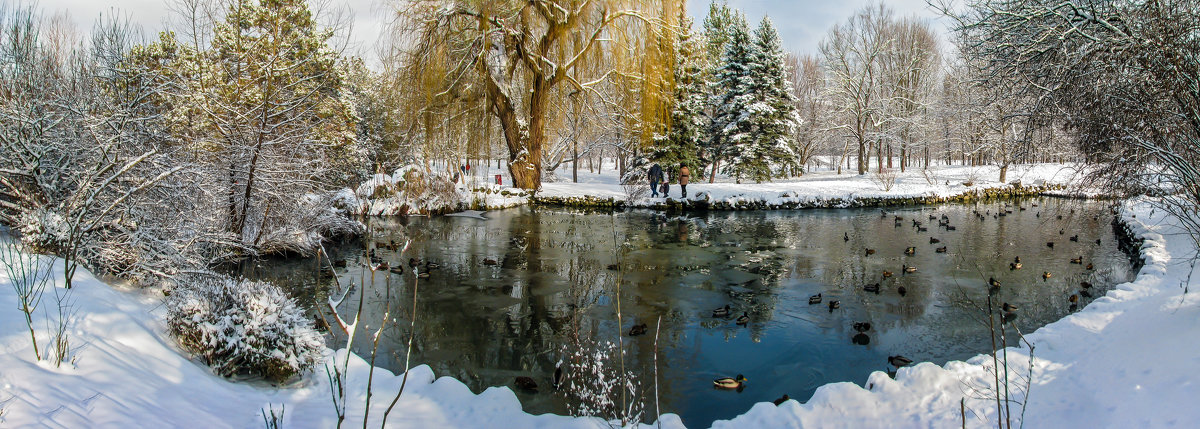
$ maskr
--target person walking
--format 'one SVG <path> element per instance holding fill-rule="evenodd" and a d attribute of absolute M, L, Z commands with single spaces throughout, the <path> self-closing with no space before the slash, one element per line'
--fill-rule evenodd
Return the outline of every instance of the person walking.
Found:
<path fill-rule="evenodd" d="M 662 181 L 663 177 L 663 171 L 661 167 L 656 163 L 650 167 L 648 172 L 648 176 L 650 183 L 652 194 L 652 198 L 657 198 L 659 192 L 658 183 Z"/>
<path fill-rule="evenodd" d="M 690 176 L 690 172 L 686 164 L 680 164 L 680 168 L 678 174 L 678 180 L 680 185 L 681 191 L 681 198 L 686 199 L 687 195 L 686 187 L 689 181 Z"/>

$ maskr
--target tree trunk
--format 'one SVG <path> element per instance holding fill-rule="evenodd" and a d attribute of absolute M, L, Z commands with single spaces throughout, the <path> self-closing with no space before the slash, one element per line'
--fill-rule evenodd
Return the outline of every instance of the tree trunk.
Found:
<path fill-rule="evenodd" d="M 574 183 L 578 183 L 578 163 L 579 159 L 577 145 L 577 140 L 573 139 L 572 142 L 572 179 Z"/>

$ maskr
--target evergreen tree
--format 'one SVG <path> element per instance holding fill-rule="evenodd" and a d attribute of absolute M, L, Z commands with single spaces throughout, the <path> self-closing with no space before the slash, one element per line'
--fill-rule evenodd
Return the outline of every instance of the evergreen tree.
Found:
<path fill-rule="evenodd" d="M 702 70 L 702 77 L 705 83 L 704 112 L 709 125 L 706 140 L 702 142 L 705 160 L 712 165 L 710 177 L 710 183 L 716 175 L 720 159 L 720 154 L 714 152 L 715 146 L 712 123 L 717 120 L 717 109 L 723 94 L 719 93 L 718 74 L 724 63 L 723 59 L 730 37 L 730 33 L 735 21 L 741 18 L 740 14 L 723 3 L 719 4 L 714 0 L 710 4 L 709 12 L 704 21 L 703 26 L 704 52 Z"/>
<path fill-rule="evenodd" d="M 703 40 L 696 37 L 691 33 L 692 22 L 681 9 L 680 14 L 680 28 L 675 46 L 675 62 L 674 73 L 675 87 L 672 98 L 671 127 L 666 136 L 660 140 L 650 158 L 668 170 L 677 169 L 680 164 L 688 165 L 697 179 L 703 176 L 702 167 L 703 163 L 700 155 L 701 143 L 707 140 L 707 132 L 708 118 L 705 112 L 707 93 L 704 76 Z"/>
<path fill-rule="evenodd" d="M 754 36 L 754 49 L 750 50 L 752 56 L 749 71 L 752 78 L 750 82 L 753 101 L 747 112 L 752 131 L 752 137 L 742 143 L 734 162 L 740 177 L 748 177 L 760 182 L 772 178 L 771 164 L 776 164 L 784 171 L 795 164 L 797 157 L 793 150 L 794 131 L 798 125 L 798 119 L 795 113 L 795 101 L 792 95 L 780 39 L 769 18 L 764 17 Z"/>
<path fill-rule="evenodd" d="M 757 86 L 754 75 L 757 45 L 751 42 L 746 23 L 742 16 L 737 16 L 730 27 L 729 40 L 721 61 L 722 65 L 717 71 L 711 84 L 713 107 L 713 116 L 710 126 L 710 138 L 708 150 L 715 164 L 727 157 L 733 157 L 723 171 L 734 176 L 739 180 L 749 172 L 746 160 L 742 158 L 743 148 L 751 141 L 754 128 L 750 113 L 751 106 L 756 102 L 753 89 Z"/>

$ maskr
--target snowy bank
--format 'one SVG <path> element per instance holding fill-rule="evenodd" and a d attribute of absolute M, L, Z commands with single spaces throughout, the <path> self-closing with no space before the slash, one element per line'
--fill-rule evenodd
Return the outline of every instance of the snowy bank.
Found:
<path fill-rule="evenodd" d="M 160 292 L 153 290 L 118 290 L 81 269 L 76 275 L 71 295 L 76 317 L 69 331 L 75 358 L 58 368 L 46 361 L 37 362 L 9 278 L 0 270 L 0 373 L 0 427 L 263 427 L 262 411 L 286 407 L 284 427 L 331 428 L 338 424 L 323 366 L 292 384 L 278 388 L 262 382 L 236 382 L 215 376 L 209 368 L 187 358 L 167 332 Z M 609 426 L 600 420 L 550 415 L 533 416 L 522 411 L 516 395 L 507 387 L 492 387 L 476 396 L 462 383 L 450 377 L 436 378 L 427 365 L 412 368 L 398 404 L 388 418 L 388 427 L 436 428 L 470 428 L 492 425 L 528 428 L 593 428 Z M 368 364 L 358 356 L 350 355 L 347 385 L 348 406 L 347 427 L 362 426 Z M 403 379 L 385 369 L 375 368 L 370 423 L 377 426 Z M 47 311 L 56 310 L 50 289 L 35 322 L 40 329 Z M 63 287 L 61 259 L 55 261 L 54 289 Z M 683 427 L 676 415 L 664 416 L 663 427 Z M 336 352 L 338 362 L 344 362 L 345 350 Z M 326 362 L 336 355 L 334 351 L 326 350 Z"/>

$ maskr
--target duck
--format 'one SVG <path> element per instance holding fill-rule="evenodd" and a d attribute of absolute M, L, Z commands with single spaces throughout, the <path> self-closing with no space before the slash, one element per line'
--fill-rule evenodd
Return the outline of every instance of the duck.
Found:
<path fill-rule="evenodd" d="M 617 271 L 619 268 L 618 264 L 610 264 L 606 267 L 608 270 Z"/>
<path fill-rule="evenodd" d="M 724 377 L 718 378 L 713 381 L 714 387 L 725 389 L 736 389 L 742 387 L 743 383 L 748 380 L 741 374 L 739 374 L 735 377 Z"/>
<path fill-rule="evenodd" d="M 1059 233 L 1060 235 L 1064 235 L 1065 234 L 1065 230 L 1061 229 L 1060 229 Z"/>
<path fill-rule="evenodd" d="M 1015 256 L 1013 262 L 1016 263 L 1020 263 L 1022 262 L 1020 257 L 1019 256 Z"/>
<path fill-rule="evenodd" d="M 734 322 L 738 325 L 747 325 L 750 319 L 747 312 L 743 312 L 743 315 L 739 316 Z"/>
<path fill-rule="evenodd" d="M 907 266 L 906 264 L 902 264 L 902 268 L 904 273 L 915 273 L 918 269 L 914 266 Z"/>
<path fill-rule="evenodd" d="M 870 322 L 854 322 L 852 326 L 855 331 L 862 333 L 870 330 L 872 326 Z"/>
<path fill-rule="evenodd" d="M 956 227 L 952 225 L 947 225 L 946 227 L 947 231 L 956 231 Z"/>
<path fill-rule="evenodd" d="M 1086 281 L 1082 281 L 1080 284 L 1081 288 L 1084 289 L 1089 289 L 1093 287 L 1093 286 L 1090 282 Z"/>
<path fill-rule="evenodd" d="M 947 253 L 947 246 L 943 246 L 936 248 L 935 251 L 937 253 Z"/>
<path fill-rule="evenodd" d="M 888 278 L 892 276 L 893 274 L 892 272 L 884 270 L 882 273 L 882 275 L 884 278 Z"/>
<path fill-rule="evenodd" d="M 1001 315 L 1001 322 L 1002 324 L 1006 324 L 1011 322 L 1017 318 L 1017 314 L 1013 312 L 1006 312 Z"/>
<path fill-rule="evenodd" d="M 995 288 L 999 288 L 1001 285 L 1001 283 L 993 277 L 990 277 L 988 282 L 989 286 Z"/>
<path fill-rule="evenodd" d="M 1094 265 L 1092 263 L 1088 263 L 1086 267 L 1087 270 L 1094 270 Z"/>
<path fill-rule="evenodd" d="M 910 359 L 901 355 L 888 356 L 888 363 L 893 366 L 897 368 L 904 367 L 914 362 Z"/>
<path fill-rule="evenodd" d="M 1053 249 L 1055 244 L 1053 241 L 1046 243 L 1047 247 Z"/>
<path fill-rule="evenodd" d="M 1075 294 L 1072 294 L 1068 299 L 1069 302 L 1072 303 L 1077 303 L 1079 299 L 1079 295 Z"/>
<path fill-rule="evenodd" d="M 1099 238 L 1095 240 L 1095 244 L 1098 245 L 1102 244 L 1101 243 L 1101 238 L 1100 240 Z"/>
<path fill-rule="evenodd" d="M 333 262 L 333 266 L 337 268 L 346 268 L 348 264 L 346 259 L 340 259 Z"/>
<path fill-rule="evenodd" d="M 1071 264 L 1082 264 L 1082 256 L 1078 256 L 1080 257 L 1072 258 L 1070 261 Z"/>
<path fill-rule="evenodd" d="M 863 287 L 864 291 L 869 292 L 875 293 L 879 293 L 880 289 L 880 284 L 878 283 L 874 283 L 876 284 L 870 284 Z"/>
<path fill-rule="evenodd" d="M 414 268 L 418 266 L 419 266 L 419 261 L 414 257 L 410 257 L 409 262 L 408 262 L 410 267 Z"/>
<path fill-rule="evenodd" d="M 390 267 L 389 271 L 393 273 L 394 274 L 401 275 L 405 272 L 404 271 L 403 267 L 399 265 L 395 266 Z"/>
<path fill-rule="evenodd" d="M 1046 271 L 1044 273 L 1043 271 L 1042 277 L 1044 281 L 1048 280 L 1052 275 L 1050 272 Z"/>
<path fill-rule="evenodd" d="M 498 263 L 497 259 L 486 258 L 484 259 L 483 260 L 483 264 L 486 265 L 490 266 L 497 265 Z"/>
<path fill-rule="evenodd" d="M 1078 242 L 1079 237 L 1078 235 L 1074 235 L 1070 237 L 1069 236 L 1069 241 L 1076 242 Z"/>
<path fill-rule="evenodd" d="M 425 272 L 421 272 L 417 274 L 417 277 L 422 279 L 431 277 L 430 276 L 430 275 L 427 271 Z"/>
<path fill-rule="evenodd" d="M 811 305 L 818 304 L 822 302 L 822 295 L 823 294 L 819 293 L 818 294 L 810 296 L 808 302 Z"/>
<path fill-rule="evenodd" d="M 1019 262 L 1012 262 L 1014 263 L 1010 263 L 1010 270 L 1018 270 L 1022 268 L 1023 264 Z"/>
<path fill-rule="evenodd" d="M 714 317 L 720 318 L 721 317 L 725 317 L 729 316 L 730 312 L 730 305 L 724 305 L 726 306 L 713 310 L 712 315 Z"/>
<path fill-rule="evenodd" d="M 840 308 L 840 301 L 836 300 L 830 300 L 827 305 L 830 311 L 832 312 L 832 310 Z"/>
<path fill-rule="evenodd" d="M 534 379 L 530 377 L 526 376 L 519 376 L 515 378 L 515 383 L 518 388 L 525 390 L 532 391 L 537 391 L 538 385 Z"/>
<path fill-rule="evenodd" d="M 385 261 L 381 261 L 371 269 L 374 271 L 386 271 L 390 269 L 389 264 Z"/>
<path fill-rule="evenodd" d="M 929 230 L 925 227 L 919 227 L 917 228 L 918 232 L 925 232 Z"/>
<path fill-rule="evenodd" d="M 848 242 L 850 240 L 848 234 L 849 233 L 844 232 L 844 242 Z"/>
<path fill-rule="evenodd" d="M 907 247 L 904 252 L 907 255 L 914 255 L 915 253 L 915 247 L 911 246 L 909 247 Z"/>
<path fill-rule="evenodd" d="M 560 366 L 556 367 L 553 377 L 552 382 L 552 386 L 557 390 L 561 388 L 564 380 L 564 373 L 562 368 L 560 364 Z"/>
<path fill-rule="evenodd" d="M 936 238 L 930 236 L 929 243 L 932 244 L 940 243 L 940 240 Z"/>
<path fill-rule="evenodd" d="M 788 394 L 784 394 L 779 398 L 778 398 L 773 401 L 774 405 L 778 406 L 787 401 L 790 400 Z"/>
<path fill-rule="evenodd" d="M 644 324 L 636 324 L 631 327 L 628 333 L 629 336 L 638 336 L 643 335 L 647 333 L 647 325 L 643 323 Z"/>
<path fill-rule="evenodd" d="M 1064 217 L 1060 214 L 1061 215 L 1057 215 L 1057 219 L 1060 220 L 1064 219 L 1062 218 Z"/>
<path fill-rule="evenodd" d="M 898 294 L 903 297 L 904 296 L 906 296 L 907 292 L 907 288 L 902 285 L 897 288 L 897 290 Z"/>
<path fill-rule="evenodd" d="M 865 255 L 871 255 L 876 253 L 876 251 L 875 249 L 867 248 L 865 250 Z"/>
<path fill-rule="evenodd" d="M 1002 310 L 1007 313 L 1010 313 L 1015 311 L 1019 308 L 1018 307 L 1014 305 L 1007 302 L 1002 303 Z"/>

